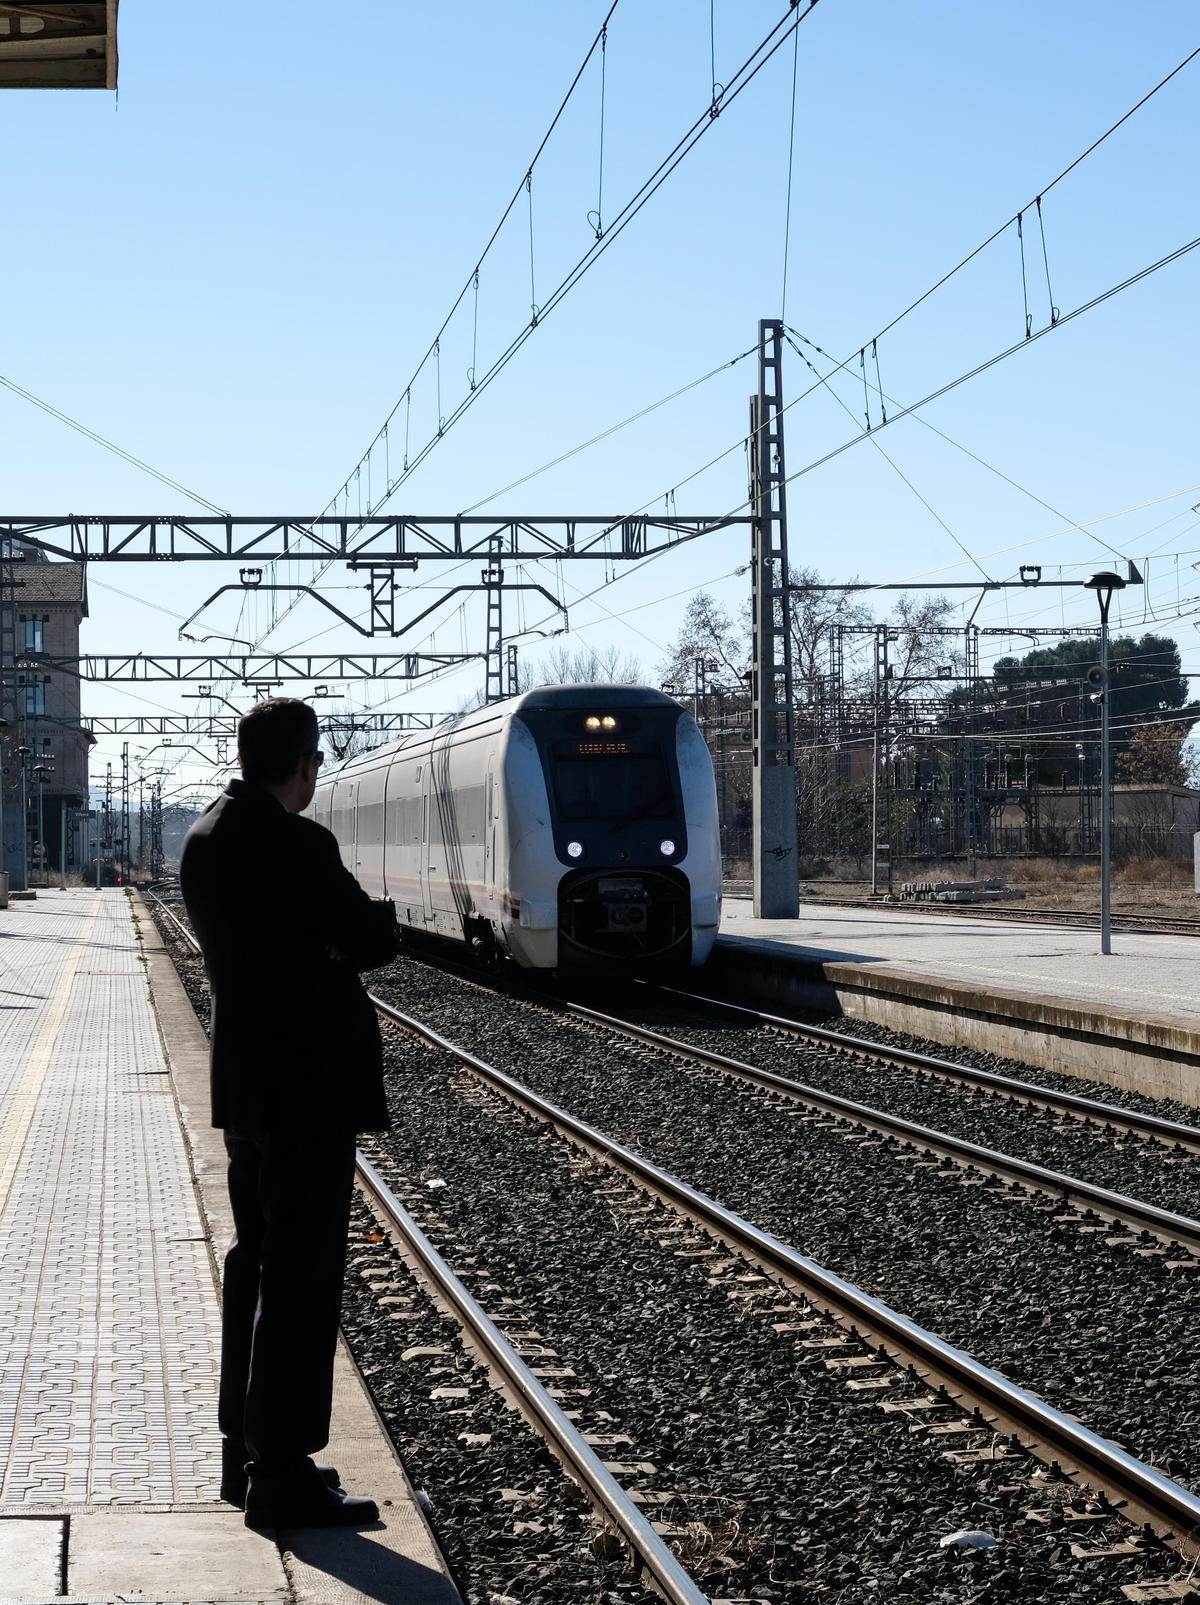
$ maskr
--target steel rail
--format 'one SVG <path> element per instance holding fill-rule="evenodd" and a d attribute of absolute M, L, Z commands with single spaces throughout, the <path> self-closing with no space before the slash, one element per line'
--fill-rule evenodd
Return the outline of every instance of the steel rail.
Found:
<path fill-rule="evenodd" d="M 196 956 L 200 956 L 202 951 L 199 943 L 193 934 L 184 924 L 167 904 L 153 892 L 147 889 L 141 894 L 151 899 L 174 928 L 180 937 L 191 949 Z"/>
<path fill-rule="evenodd" d="M 1091 1122 L 1123 1127 L 1144 1136 L 1200 1152 L 1200 1128 L 1138 1111 L 951 1061 L 794 1020 L 759 1009 L 656 982 L 656 990 L 707 1008 L 731 1012 L 806 1040 L 904 1068 L 971 1083 L 988 1090 L 1058 1109 Z"/>
<path fill-rule="evenodd" d="M 644 1572 L 671 1605 L 711 1605 L 708 1599 L 618 1482 L 413 1220 L 370 1160 L 360 1150 L 356 1152 L 356 1170 L 361 1183 L 402 1239 L 460 1326 L 467 1330 L 510 1389 L 521 1411 L 537 1433 L 548 1441 L 570 1475 L 582 1485 L 593 1505 L 621 1532 L 634 1558 L 636 1571 Z M 193 934 L 159 897 L 147 892 L 186 944 L 197 954 L 201 950 Z"/>
<path fill-rule="evenodd" d="M 672 1605 L 710 1605 L 709 1600 L 595 1452 L 406 1211 L 370 1160 L 359 1151 L 356 1157 L 358 1178 L 403 1240 L 458 1324 L 467 1330 L 511 1390 L 522 1413 L 540 1436 L 548 1441 L 570 1475 L 583 1486 L 593 1504 L 621 1532 L 635 1560 L 635 1569 L 647 1576 Z"/>
<path fill-rule="evenodd" d="M 722 1205 L 546 1099 L 426 1025 L 372 994 L 371 1001 L 384 1018 L 452 1055 L 523 1108 L 595 1154 L 600 1155 L 766 1267 L 799 1284 L 812 1299 L 863 1338 L 879 1344 L 901 1362 L 928 1373 L 977 1400 L 1040 1455 L 1091 1485 L 1128 1502 L 1131 1512 L 1161 1529 L 1179 1529 L 1182 1542 L 1193 1551 L 1200 1540 L 1200 1497 L 1008 1379 Z M 150 893 L 189 947 L 199 953 L 199 945 L 174 912 Z M 359 1155 L 360 1169 L 370 1164 Z M 695 1591 L 688 1599 L 704 1601 Z"/>
<path fill-rule="evenodd" d="M 1182 1245 L 1200 1257 L 1200 1222 L 1111 1190 L 922 1125 L 678 1039 L 577 1003 L 563 1001 L 558 1007 L 678 1057 L 690 1059 L 796 1099 L 824 1113 L 941 1154 L 953 1162 L 988 1172 L 1065 1201 L 1081 1203 L 1115 1223 L 1134 1225 L 1168 1243 Z"/>
<path fill-rule="evenodd" d="M 878 1344 L 902 1362 L 940 1379 L 945 1386 L 976 1399 L 1040 1456 L 1126 1502 L 1133 1513 L 1157 1527 L 1177 1532 L 1192 1547 L 1200 1540 L 1200 1497 L 1026 1390 L 673 1175 L 374 994 L 371 999 L 382 1017 L 452 1056 L 522 1108 L 586 1150 L 606 1160 L 777 1275 L 800 1285 L 812 1300 L 871 1343 Z"/>
<path fill-rule="evenodd" d="M 939 918 L 992 919 L 1006 923 L 1050 924 L 1075 929 L 1100 931 L 1099 919 L 1081 910 L 1061 910 L 1036 907 L 1021 909 L 1010 904 L 972 903 L 955 904 L 914 900 L 886 902 L 818 897 L 810 900 L 809 907 L 853 910 L 865 915 L 880 910 L 893 913 L 915 913 Z M 1200 921 L 1181 916 L 1142 914 L 1134 912 L 1119 912 L 1113 915 L 1113 929 L 1128 933 L 1200 936 Z M 739 899 L 748 899 L 749 892 L 729 888 L 750 883 L 726 883 L 726 896 Z"/>

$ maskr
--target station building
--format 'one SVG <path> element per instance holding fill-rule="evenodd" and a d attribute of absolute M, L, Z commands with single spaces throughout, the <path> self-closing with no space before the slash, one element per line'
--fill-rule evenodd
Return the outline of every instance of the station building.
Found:
<path fill-rule="evenodd" d="M 12 596 L 0 595 L 0 610 L 11 610 L 14 620 L 0 624 L 0 638 L 11 639 L 15 656 L 4 716 L 9 722 L 3 733 L 3 864 L 15 889 L 32 880 L 34 884 L 46 874 L 78 869 L 81 860 L 80 815 L 88 800 L 88 754 L 93 738 L 82 726 L 79 676 L 38 661 L 79 656 L 81 624 L 88 614 L 86 566 L 72 562 L 50 562 L 36 549 L 22 547 L 12 553 Z"/>

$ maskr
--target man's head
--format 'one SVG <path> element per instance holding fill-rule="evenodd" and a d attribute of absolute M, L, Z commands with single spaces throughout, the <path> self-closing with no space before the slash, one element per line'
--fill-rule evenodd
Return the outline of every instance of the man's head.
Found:
<path fill-rule="evenodd" d="M 313 710 L 305 701 L 289 698 L 274 698 L 258 703 L 240 719 L 238 729 L 238 757 L 245 781 L 260 785 L 275 795 L 289 812 L 299 813 L 311 802 L 322 757 L 319 747 L 318 720 Z"/>

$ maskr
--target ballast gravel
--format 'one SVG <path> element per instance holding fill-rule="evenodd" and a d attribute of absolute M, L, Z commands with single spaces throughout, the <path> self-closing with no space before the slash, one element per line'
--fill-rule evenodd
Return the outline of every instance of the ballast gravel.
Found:
<path fill-rule="evenodd" d="M 1177 1560 L 1165 1551 L 1130 1557 L 1126 1566 L 1074 1557 L 1069 1546 L 1084 1531 L 1063 1516 L 1062 1501 L 1078 1497 L 1023 1456 L 959 1466 L 944 1458 L 949 1449 L 996 1446 L 990 1430 L 947 1441 L 930 1436 L 930 1424 L 962 1413 L 947 1407 L 932 1416 L 911 1403 L 928 1389 L 906 1377 L 884 1397 L 908 1399 L 904 1408 L 886 1413 L 870 1392 L 854 1392 L 847 1379 L 871 1372 L 830 1370 L 830 1360 L 865 1352 L 837 1328 L 695 1232 L 602 1164 L 576 1156 L 558 1137 L 483 1089 L 448 1055 L 389 1030 L 387 1075 L 396 1126 L 375 1146 L 405 1203 L 415 1211 L 424 1192 L 435 1241 L 491 1306 L 511 1300 L 529 1337 L 530 1359 L 556 1380 L 623 1469 L 622 1480 L 646 1497 L 668 1496 L 659 1511 L 699 1586 L 713 1598 L 849 1604 L 1117 1600 L 1121 1583 L 1177 1574 Z M 1100 1522 L 1085 1541 L 1100 1547 L 1120 1537 L 1115 1524 Z M 997 1541 L 990 1547 L 964 1546 L 961 1535 L 982 1533 Z"/>
<path fill-rule="evenodd" d="M 388 1031 L 388 1080 L 397 1126 L 378 1146 L 398 1189 L 483 1300 L 518 1309 L 552 1364 L 575 1372 L 590 1423 L 631 1442 L 608 1451 L 655 1470 L 635 1475 L 633 1484 L 676 1496 L 659 1509 L 686 1561 L 715 1599 L 859 1602 L 1117 1601 L 1123 1584 L 1177 1575 L 1177 1558 L 1154 1548 L 1115 1560 L 1075 1559 L 1072 1541 L 1102 1546 L 1129 1536 L 1123 1523 L 1074 1524 L 1062 1509 L 1080 1496 L 1021 1457 L 981 1466 L 952 1467 L 926 1429 L 957 1410 L 885 1414 L 824 1367 L 829 1349 L 806 1352 L 776 1326 L 805 1318 L 806 1307 L 773 1290 L 712 1277 L 712 1246 L 680 1249 L 667 1215 L 598 1166 L 567 1158 L 566 1146 L 477 1086 L 449 1057 Z M 592 1541 L 586 1513 L 573 1512 L 540 1445 L 499 1406 L 443 1316 L 423 1297 L 363 1209 L 347 1275 L 346 1325 L 355 1351 L 412 1475 L 433 1494 L 435 1524 L 472 1605 L 553 1605 L 554 1601 L 625 1602 L 643 1597 Z M 564 1060 L 593 1060 L 600 1041 L 592 1031 L 566 1042 L 540 1011 L 515 1011 L 445 976 L 406 962 L 391 971 L 395 1001 L 460 1040 L 491 1012 L 489 1038 L 556 1065 L 560 1102 L 588 1084 L 589 1070 L 565 1071 Z M 590 1079 L 626 1098 L 647 1069 L 664 1086 L 663 1061 L 621 1045 L 616 1078 L 593 1062 Z M 202 967 L 187 956 L 165 927 L 197 1011 L 208 1017 Z M 728 1092 L 717 1084 L 677 1113 L 700 1124 Z M 445 1350 L 425 1376 L 411 1357 L 413 1347 Z M 903 1378 L 884 1397 L 916 1396 L 926 1389 Z M 715 1112 L 718 1137 L 743 1102 Z M 467 1391 L 452 1404 L 431 1381 Z M 475 1048 L 497 1062 L 504 1056 L 476 1039 Z"/>
<path fill-rule="evenodd" d="M 1123 1108 L 1192 1126 L 1200 1126 L 1200 1109 L 1173 1099 L 1156 1098 L 1132 1089 L 1118 1087 L 1106 1082 L 1032 1066 L 1004 1056 L 961 1047 L 952 1047 L 850 1016 L 797 1012 L 794 1017 L 799 1021 L 860 1038 L 866 1043 L 875 1043 L 952 1060 L 957 1063 L 1030 1082 L 1055 1090 L 1095 1099 Z"/>
<path fill-rule="evenodd" d="M 359 1199 L 353 1209 L 343 1304 L 342 1329 L 413 1484 L 425 1493 L 435 1534 L 467 1605 L 651 1605 L 653 1597 L 630 1575 L 626 1558 L 610 1552 L 590 1507 L 535 1433 L 508 1408 L 481 1366 L 464 1348 L 457 1326 L 424 1291 L 367 1206 Z M 209 997 L 203 966 L 151 902 L 151 910 L 202 1026 L 209 1025 Z"/>
<path fill-rule="evenodd" d="M 998 1096 L 971 1085 L 871 1061 L 711 1013 L 635 998 L 595 1006 L 677 1039 L 877 1109 L 1192 1218 L 1200 1217 L 1200 1153 L 1170 1148 Z"/>
<path fill-rule="evenodd" d="M 1179 1268 L 1171 1251 L 1140 1253 L 1141 1243 L 1108 1246 L 1113 1227 L 1080 1228 L 1052 1201 L 982 1185 L 955 1167 L 904 1154 L 902 1145 L 808 1116 L 789 1100 L 772 1100 L 713 1071 L 683 1067 L 671 1057 L 534 1005 L 498 995 L 422 963 L 404 959 L 375 978 L 378 993 L 707 1193 L 1177 1479 L 1200 1487 L 1200 1271 Z"/>
<path fill-rule="evenodd" d="M 428 1517 L 467 1605 L 493 1605 L 511 1598 L 523 1605 L 650 1605 L 654 1597 L 630 1575 L 627 1561 L 615 1553 L 609 1560 L 590 1507 L 542 1442 L 505 1403 L 481 1365 L 464 1349 L 457 1326 L 418 1286 L 406 1264 L 364 1203 L 355 1201 L 341 1320 L 343 1332 L 408 1472 L 429 1503 Z"/>

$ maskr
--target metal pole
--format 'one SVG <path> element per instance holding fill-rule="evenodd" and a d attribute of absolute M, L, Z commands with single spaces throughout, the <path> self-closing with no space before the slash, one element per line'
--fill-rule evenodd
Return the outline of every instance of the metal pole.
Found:
<path fill-rule="evenodd" d="M 877 628 L 874 661 L 873 738 L 871 833 L 871 897 L 878 896 L 879 787 L 880 779 L 880 723 L 881 667 L 880 634 Z"/>
<path fill-rule="evenodd" d="M 968 879 L 973 881 L 977 873 L 977 842 L 976 838 L 977 782 L 974 745 L 974 715 L 976 688 L 972 654 L 972 627 L 968 622 L 964 639 L 964 659 L 968 682 L 968 715 L 965 731 L 964 770 L 968 869 Z"/>
<path fill-rule="evenodd" d="M 1100 744 L 1101 779 L 1101 955 L 1111 955 L 1111 838 L 1113 794 L 1110 767 L 1109 634 L 1108 618 L 1110 594 L 1100 598 L 1101 614 L 1100 666 L 1101 670 L 1101 721 Z"/>
<path fill-rule="evenodd" d="M 753 910 L 755 917 L 795 919 L 798 912 L 798 885 L 794 702 L 791 663 L 789 579 L 781 374 L 783 325 L 775 319 L 759 323 L 758 391 L 751 401 L 750 441 L 752 529 L 752 613 L 753 635 L 752 702 L 753 768 L 752 774 Z"/>
<path fill-rule="evenodd" d="M 1089 670 L 1087 678 L 1097 685 L 1096 697 L 1100 704 L 1100 769 L 1101 841 L 1101 954 L 1111 956 L 1111 892 L 1113 797 L 1110 750 L 1110 716 L 1109 611 L 1113 594 L 1131 583 L 1141 583 L 1141 577 L 1130 563 L 1130 579 L 1112 571 L 1102 571 L 1089 576 L 1084 585 L 1095 592 L 1100 612 L 1100 659 L 1098 681 L 1095 670 Z"/>
<path fill-rule="evenodd" d="M 27 759 L 22 755 L 21 762 L 21 832 L 22 854 L 22 886 L 27 888 L 29 884 L 29 860 L 27 774 Z"/>
<path fill-rule="evenodd" d="M 67 834 L 67 808 L 65 794 L 60 800 L 60 887 L 65 890 L 67 883 L 66 850 Z"/>
<path fill-rule="evenodd" d="M 44 772 L 38 774 L 37 810 L 38 826 L 38 844 L 39 878 L 45 880 L 47 869 L 47 858 L 44 833 Z"/>
<path fill-rule="evenodd" d="M 121 860 L 123 885 L 128 886 L 130 880 L 131 836 L 129 812 L 130 795 L 129 756 L 129 743 L 125 742 L 122 749 L 122 793 L 121 816 Z"/>

